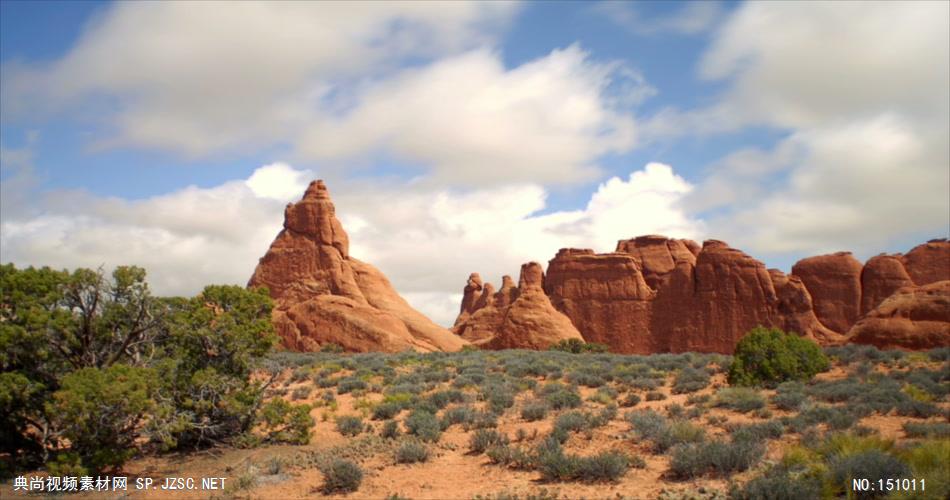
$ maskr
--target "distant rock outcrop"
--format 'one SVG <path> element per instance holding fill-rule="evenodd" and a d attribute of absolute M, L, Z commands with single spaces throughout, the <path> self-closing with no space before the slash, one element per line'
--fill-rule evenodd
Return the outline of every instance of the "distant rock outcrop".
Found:
<path fill-rule="evenodd" d="M 496 293 L 490 283 L 481 284 L 481 290 L 475 298 L 473 279 L 479 277 L 475 272 L 471 275 L 465 289 L 467 298 L 471 287 L 474 304 L 470 309 L 465 306 L 473 301 L 463 299 L 463 306 L 454 329 L 461 337 L 480 347 L 491 349 L 521 348 L 526 349 L 544 349 L 562 340 L 573 339 L 583 340 L 581 335 L 566 316 L 556 310 L 543 290 L 544 276 L 541 266 L 537 263 L 532 262 L 522 265 L 519 283 L 516 288 L 509 276 L 504 276 L 501 289 Z"/>
<path fill-rule="evenodd" d="M 849 334 L 849 340 L 855 343 L 870 344 L 883 349 L 897 348 L 904 349 L 919 350 L 950 346 L 950 280 L 943 280 L 920 286 L 913 285 L 902 288 L 887 298 L 854 325 Z"/>
<path fill-rule="evenodd" d="M 273 317 L 276 329 L 286 347 L 293 350 L 312 351 L 327 343 L 335 343 L 350 351 L 379 351 L 394 352 L 410 349 L 421 351 L 456 351 L 468 343 L 429 320 L 403 300 L 379 270 L 350 256 L 348 236 L 335 216 L 335 209 L 323 181 L 315 181 L 310 184 L 301 200 L 286 207 L 284 227 L 260 261 L 247 286 L 252 287 L 267 286 L 275 303 Z"/>
<path fill-rule="evenodd" d="M 646 354 L 660 352 L 698 351 L 731 353 L 739 339 L 754 326 L 778 327 L 801 335 L 827 346 L 851 341 L 912 348 L 936 343 L 948 346 L 946 332 L 950 327 L 950 312 L 940 309 L 942 288 L 919 288 L 940 278 L 950 279 L 950 244 L 945 240 L 933 240 L 912 250 L 906 255 L 882 255 L 871 259 L 864 266 L 848 252 L 805 258 L 794 265 L 792 275 L 766 269 L 763 263 L 721 241 L 708 240 L 701 246 L 694 242 L 651 235 L 620 241 L 614 253 L 597 254 L 588 249 L 561 249 L 549 263 L 543 289 L 552 306 L 568 318 L 586 341 L 607 344 L 613 352 Z M 473 281 L 470 277 L 456 330 L 464 329 L 466 338 L 490 348 L 531 346 L 507 331 L 504 344 L 497 342 L 504 315 L 501 307 L 476 307 L 477 313 L 467 313 Z M 884 321 L 882 309 L 907 318 Z M 886 343 L 880 340 L 892 325 L 897 336 Z"/>

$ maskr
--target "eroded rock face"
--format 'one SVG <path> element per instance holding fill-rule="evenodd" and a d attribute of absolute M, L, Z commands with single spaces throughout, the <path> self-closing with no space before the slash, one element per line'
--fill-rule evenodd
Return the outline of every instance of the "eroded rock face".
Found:
<path fill-rule="evenodd" d="M 731 353 L 739 339 L 755 326 L 775 327 L 798 333 L 823 345 L 836 345 L 854 339 L 880 338 L 890 323 L 882 322 L 880 309 L 900 291 L 914 285 L 908 265 L 927 276 L 943 276 L 950 265 L 947 241 L 936 240 L 917 247 L 906 255 L 882 255 L 871 259 L 863 266 L 847 252 L 804 259 L 796 264 L 793 275 L 766 269 L 763 263 L 721 241 L 707 240 L 701 247 L 689 240 L 674 240 L 653 235 L 620 241 L 615 253 L 597 254 L 588 249 L 562 249 L 549 263 L 547 275 L 543 277 L 544 292 L 554 307 L 568 317 L 586 341 L 607 344 L 613 352 L 642 353 L 696 351 Z M 891 303 L 890 310 L 913 310 L 909 317 L 918 318 L 929 310 L 928 322 L 896 320 L 898 336 L 890 345 L 930 345 L 947 339 L 933 333 L 950 328 L 950 318 L 935 313 L 933 291 L 901 298 L 899 308 Z M 477 312 L 480 321 L 469 322 L 467 339 L 494 339 L 505 318 L 503 307 L 486 307 Z M 850 327 L 867 314 L 860 336 L 855 336 Z M 540 270 L 527 277 L 527 282 L 537 281 Z M 915 344 L 913 332 L 919 332 L 923 338 Z M 916 300 L 925 301 L 919 306 L 912 304 Z"/>
<path fill-rule="evenodd" d="M 902 288 L 887 298 L 854 325 L 847 338 L 851 343 L 870 344 L 882 349 L 896 348 L 918 350 L 950 346 L 950 280 L 943 280 L 920 286 L 913 285 Z"/>
<path fill-rule="evenodd" d="M 541 265 L 531 262 L 522 266 L 518 286 L 514 287 L 511 277 L 504 277 L 501 289 L 497 292 L 489 284 L 485 284 L 483 294 L 471 313 L 454 327 L 454 331 L 466 340 L 478 346 L 489 349 L 545 349 L 551 345 L 566 339 L 582 339 L 581 335 L 568 318 L 554 308 L 543 289 L 545 279 Z"/>
<path fill-rule="evenodd" d="M 861 311 L 862 315 L 866 314 L 887 298 L 900 289 L 914 284 L 907 272 L 900 257 L 889 255 L 881 255 L 870 258 L 864 265 L 861 276 L 862 289 L 861 302 Z"/>
<path fill-rule="evenodd" d="M 275 302 L 274 325 L 286 348 L 311 352 L 328 343 L 335 343 L 350 351 L 379 351 L 394 352 L 410 349 L 421 351 L 453 351 L 461 349 L 466 342 L 431 321 L 406 303 L 392 287 L 387 278 L 376 268 L 349 256 L 348 237 L 335 215 L 335 209 L 323 181 L 314 181 L 308 187 L 302 199 L 286 207 L 284 227 L 258 265 L 248 284 L 252 287 L 266 286 Z"/>
<path fill-rule="evenodd" d="M 825 326 L 838 333 L 846 333 L 861 315 L 861 302 L 862 288 L 861 277 L 863 265 L 849 252 L 837 252 L 837 253 L 806 258 L 799 261 L 792 267 L 792 274 L 800 277 L 813 299 L 816 316 Z"/>
<path fill-rule="evenodd" d="M 651 352 L 654 348 L 650 330 L 651 302 L 657 293 L 648 286 L 640 270 L 640 265 L 636 257 L 623 253 L 597 254 L 588 249 L 562 249 L 549 263 L 545 284 L 545 290 L 555 308 L 571 319 L 586 341 L 606 344 L 618 352 L 641 353 Z"/>
<path fill-rule="evenodd" d="M 925 285 L 939 281 L 950 280 L 950 243 L 945 239 L 933 239 L 924 244 L 916 246 L 901 258 L 908 275 L 916 285 Z"/>

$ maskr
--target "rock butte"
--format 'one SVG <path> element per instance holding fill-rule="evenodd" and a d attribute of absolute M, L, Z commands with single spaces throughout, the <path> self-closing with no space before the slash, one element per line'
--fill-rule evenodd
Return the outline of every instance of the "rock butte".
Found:
<path fill-rule="evenodd" d="M 380 270 L 349 255 L 349 238 L 335 215 L 335 209 L 323 181 L 312 182 L 299 202 L 286 205 L 284 227 L 259 262 L 247 286 L 266 286 L 274 300 L 273 322 L 285 348 L 312 352 L 331 342 L 351 351 L 456 351 L 469 344 L 488 349 L 522 348 L 543 349 L 561 340 L 576 339 L 607 344 L 613 352 L 642 354 L 693 351 L 731 353 L 741 336 L 756 325 L 773 326 L 798 333 L 826 346 L 855 341 L 885 348 L 924 349 L 950 345 L 950 241 L 934 239 L 903 254 L 874 256 L 863 265 L 847 252 L 805 258 L 795 264 L 787 275 L 716 239 L 702 243 L 650 234 L 618 242 L 615 252 L 598 254 L 588 249 L 561 249 L 548 264 L 547 273 L 534 261 L 522 266 L 517 286 L 510 276 L 504 276 L 499 290 L 472 272 L 464 288 L 460 312 L 451 331 L 437 325 L 403 301 Z"/>
<path fill-rule="evenodd" d="M 950 345 L 950 242 L 934 239 L 902 255 L 878 255 L 863 265 L 847 251 L 803 259 L 793 266 L 792 274 L 765 268 L 763 263 L 719 240 L 708 240 L 701 246 L 692 241 L 650 235 L 619 241 L 614 253 L 597 254 L 588 249 L 561 249 L 549 263 L 542 288 L 555 309 L 565 315 L 586 341 L 607 344 L 613 352 L 642 354 L 693 351 L 731 353 L 740 337 L 758 324 L 793 331 L 824 345 L 858 342 L 889 348 L 925 349 Z M 474 342 L 489 348 L 514 346 L 509 339 L 502 346 L 487 340 L 503 335 L 496 312 L 473 315 L 471 307 L 482 286 L 477 274 L 471 276 L 454 330 Z M 535 338 L 514 347 L 537 348 Z M 543 337 L 556 340 L 557 336 L 547 332 Z"/>
<path fill-rule="evenodd" d="M 301 201 L 286 206 L 284 227 L 259 262 L 249 282 L 248 287 L 266 286 L 275 302 L 273 321 L 284 346 L 292 350 L 313 351 L 328 343 L 335 343 L 347 350 L 360 352 L 373 351 L 397 352 L 409 349 L 420 351 L 457 351 L 468 343 L 415 310 L 395 291 L 386 277 L 377 269 L 350 256 L 348 236 L 335 215 L 335 208 L 322 180 L 311 182 Z"/>

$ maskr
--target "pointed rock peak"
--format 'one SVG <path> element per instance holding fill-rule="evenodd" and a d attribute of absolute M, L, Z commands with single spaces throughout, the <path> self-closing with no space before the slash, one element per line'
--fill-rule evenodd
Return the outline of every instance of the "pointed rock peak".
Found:
<path fill-rule="evenodd" d="M 314 180 L 309 185 L 305 192 L 302 200 L 330 200 L 329 193 L 323 180 Z"/>
<path fill-rule="evenodd" d="M 530 289 L 541 289 L 543 285 L 544 274 L 541 265 L 536 262 L 530 262 L 522 265 L 519 282 L 519 287 L 523 293 L 524 292 Z"/>
<path fill-rule="evenodd" d="M 504 289 L 511 288 L 515 286 L 512 278 L 510 275 L 504 275 L 502 278 L 502 289 Z"/>
<path fill-rule="evenodd" d="M 348 258 L 348 237 L 341 224 L 335 216 L 335 208 L 323 181 L 318 180 L 310 183 L 301 200 L 294 204 L 289 204 L 285 210 L 285 216 L 284 227 L 296 233 L 311 237 L 317 244 L 334 246 L 344 258 Z"/>
<path fill-rule="evenodd" d="M 467 290 L 469 288 L 473 290 L 482 290 L 482 280 L 480 277 L 479 273 L 471 273 L 467 281 L 466 286 Z"/>

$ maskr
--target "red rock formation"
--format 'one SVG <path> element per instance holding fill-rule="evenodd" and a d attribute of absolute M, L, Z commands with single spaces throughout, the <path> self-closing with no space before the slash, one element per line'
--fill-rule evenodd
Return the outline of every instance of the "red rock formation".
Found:
<path fill-rule="evenodd" d="M 937 281 L 950 280 L 950 243 L 945 239 L 935 239 L 911 249 L 901 260 L 908 274 L 916 285 L 926 285 Z"/>
<path fill-rule="evenodd" d="M 579 330 L 586 341 L 600 343 L 610 346 L 617 352 L 640 353 L 650 352 L 654 348 L 650 334 L 650 302 L 655 296 L 655 291 L 648 286 L 641 272 L 638 259 L 625 253 L 598 254 L 586 249 L 562 249 L 549 263 L 545 284 L 545 290 L 555 308 L 565 314 Z"/>
<path fill-rule="evenodd" d="M 914 284 L 907 272 L 899 256 L 879 255 L 870 259 L 865 263 L 861 275 L 862 292 L 861 297 L 861 314 L 865 315 L 877 306 L 885 299 L 901 288 Z"/>
<path fill-rule="evenodd" d="M 731 352 L 742 335 L 758 325 L 772 325 L 775 320 L 775 306 L 778 300 L 770 275 L 762 263 L 718 240 L 707 240 L 697 258 L 690 287 L 687 262 L 677 267 L 682 270 L 678 279 L 672 279 L 667 287 L 661 288 L 658 294 L 651 326 L 661 345 L 665 345 L 667 351 Z"/>
<path fill-rule="evenodd" d="M 810 257 L 799 261 L 792 267 L 792 274 L 800 277 L 813 299 L 816 317 L 826 326 L 837 333 L 846 333 L 861 315 L 861 300 L 862 286 L 861 281 L 862 265 L 848 252 L 839 252 L 833 254 Z"/>
<path fill-rule="evenodd" d="M 950 346 L 950 280 L 944 280 L 921 286 L 909 286 L 901 289 L 886 299 L 854 325 L 849 334 L 849 341 L 854 343 L 869 344 L 885 349 L 896 348 L 918 350 Z"/>
<path fill-rule="evenodd" d="M 785 331 L 799 333 L 823 345 L 832 345 L 844 343 L 844 336 L 832 331 L 820 323 L 814 313 L 813 303 L 810 295 L 800 278 L 794 275 L 786 275 L 777 269 L 770 269 L 769 273 L 778 299 L 776 310 L 778 314 L 778 322 L 777 326 Z"/>
<path fill-rule="evenodd" d="M 258 265 L 248 284 L 252 287 L 266 286 L 275 302 L 274 321 L 277 330 L 287 348 L 298 350 L 315 350 L 325 343 L 335 343 L 351 351 L 382 351 L 393 352 L 411 349 L 422 351 L 458 350 L 467 343 L 411 308 L 395 291 L 386 277 L 374 267 L 349 256 L 348 237 L 335 215 L 335 209 L 322 180 L 310 183 L 301 201 L 285 208 L 284 227 Z"/>
<path fill-rule="evenodd" d="M 510 277 L 503 278 L 502 288 L 495 294 L 490 284 L 484 284 L 484 291 L 469 316 L 456 324 L 454 330 L 463 338 L 481 347 L 491 349 L 544 349 L 557 342 L 568 339 L 583 339 L 569 319 L 554 308 L 543 289 L 544 275 L 540 265 L 533 262 L 522 266 L 518 287 L 514 287 Z"/>
<path fill-rule="evenodd" d="M 793 274 L 786 275 L 779 270 L 766 270 L 763 263 L 717 240 L 706 241 L 701 248 L 694 242 L 649 235 L 619 242 L 615 253 L 595 254 L 592 250 L 562 249 L 549 263 L 543 289 L 554 307 L 568 317 L 586 341 L 608 344 L 613 352 L 639 353 L 699 351 L 731 353 L 738 340 L 753 327 L 760 325 L 796 332 L 823 345 L 843 344 L 852 325 L 868 311 L 878 311 L 901 286 L 913 285 L 911 267 L 922 281 L 950 274 L 950 243 L 938 239 L 917 247 L 906 255 L 874 257 L 864 267 L 847 252 L 804 259 L 795 265 Z M 504 307 L 495 294 L 494 306 L 477 310 L 478 321 L 468 321 L 466 337 L 493 348 L 503 344 L 491 343 L 504 322 Z M 944 313 L 943 319 L 920 324 L 897 321 L 902 333 L 890 345 L 913 345 L 913 332 L 921 332 L 920 345 L 936 342 L 943 337 L 932 333 L 940 322 L 947 328 L 950 322 Z M 905 297 L 889 310 L 934 311 L 933 305 L 913 305 L 915 299 L 934 301 L 932 293 Z M 888 325 L 879 318 L 862 324 L 863 339 L 879 335 Z"/>

